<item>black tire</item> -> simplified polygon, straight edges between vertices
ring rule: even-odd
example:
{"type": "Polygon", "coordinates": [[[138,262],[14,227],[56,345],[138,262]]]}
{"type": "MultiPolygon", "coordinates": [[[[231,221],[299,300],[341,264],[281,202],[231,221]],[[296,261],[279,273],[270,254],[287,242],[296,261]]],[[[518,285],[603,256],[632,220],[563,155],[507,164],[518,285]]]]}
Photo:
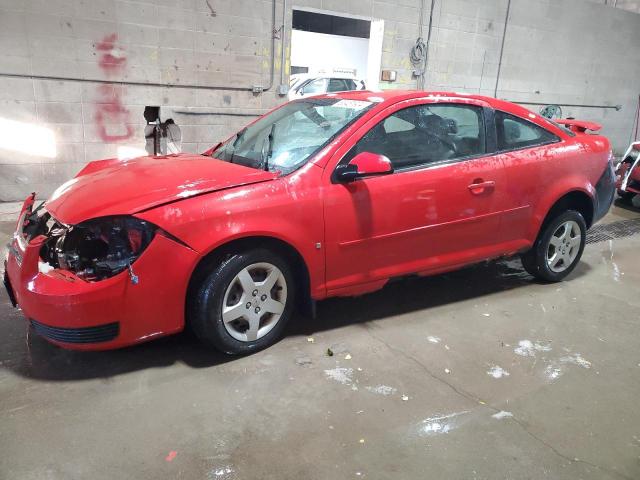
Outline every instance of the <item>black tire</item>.
{"type": "Polygon", "coordinates": [[[572,210],[567,210],[557,215],[550,220],[546,221],[541,230],[532,248],[521,256],[523,266],[527,272],[539,279],[550,282],[559,282],[572,272],[575,267],[580,260],[585,246],[586,238],[586,223],[583,217],[579,212],[572,210]],[[547,262],[547,255],[551,238],[561,225],[569,221],[575,221],[580,229],[581,239],[578,252],[570,265],[560,272],[552,271],[547,262]]]}
{"type": "Polygon", "coordinates": [[[631,201],[635,195],[635,193],[631,192],[626,192],[619,190],[617,192],[618,195],[621,199],[622,200],[626,202],[631,202],[631,201]]]}
{"type": "Polygon", "coordinates": [[[187,300],[188,323],[200,341],[225,353],[236,355],[252,353],[270,346],[279,339],[294,310],[295,304],[295,279],[290,266],[282,257],[266,249],[255,249],[231,255],[223,260],[213,259],[200,267],[193,280],[187,300]],[[275,266],[281,271],[286,283],[286,298],[284,310],[271,330],[263,336],[254,341],[242,341],[235,338],[228,332],[222,319],[223,302],[226,290],[239,272],[249,266],[258,263],[268,263],[275,266]]]}

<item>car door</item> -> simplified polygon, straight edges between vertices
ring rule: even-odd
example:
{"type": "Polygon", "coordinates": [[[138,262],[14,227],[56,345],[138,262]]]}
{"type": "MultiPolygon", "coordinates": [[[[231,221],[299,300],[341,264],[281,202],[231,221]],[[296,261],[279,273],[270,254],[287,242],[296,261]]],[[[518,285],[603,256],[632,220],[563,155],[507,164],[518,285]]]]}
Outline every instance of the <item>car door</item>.
{"type": "Polygon", "coordinates": [[[362,127],[338,150],[325,170],[326,184],[325,203],[326,277],[328,293],[333,294],[347,294],[376,288],[388,278],[414,272],[436,272],[495,255],[498,242],[496,234],[500,225],[504,179],[500,161],[487,153],[484,106],[482,102],[470,101],[464,103],[428,102],[422,98],[398,103],[374,117],[362,127]],[[345,164],[357,154],[364,151],[385,155],[391,160],[395,172],[389,175],[365,178],[349,183],[337,183],[333,172],[338,164],[345,164]]]}

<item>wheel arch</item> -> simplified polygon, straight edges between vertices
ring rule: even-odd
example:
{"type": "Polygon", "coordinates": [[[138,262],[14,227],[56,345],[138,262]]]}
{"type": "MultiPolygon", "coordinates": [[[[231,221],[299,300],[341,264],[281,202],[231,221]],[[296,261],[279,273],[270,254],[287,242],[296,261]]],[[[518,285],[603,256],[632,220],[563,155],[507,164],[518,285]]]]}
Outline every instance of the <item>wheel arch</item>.
{"type": "Polygon", "coordinates": [[[535,237],[535,239],[544,228],[555,216],[564,211],[572,209],[578,211],[583,217],[588,229],[592,226],[595,213],[594,197],[582,189],[575,189],[565,193],[554,201],[546,210],[545,214],[538,226],[535,237]]]}
{"type": "Polygon", "coordinates": [[[220,262],[228,256],[236,253],[258,248],[268,249],[290,261],[297,285],[298,297],[297,302],[299,306],[304,308],[311,304],[310,287],[310,275],[309,268],[302,254],[291,244],[277,237],[265,235],[253,235],[232,239],[217,246],[201,257],[192,271],[186,293],[185,306],[186,304],[185,321],[188,322],[188,306],[193,294],[199,283],[203,278],[208,266],[220,262]]]}

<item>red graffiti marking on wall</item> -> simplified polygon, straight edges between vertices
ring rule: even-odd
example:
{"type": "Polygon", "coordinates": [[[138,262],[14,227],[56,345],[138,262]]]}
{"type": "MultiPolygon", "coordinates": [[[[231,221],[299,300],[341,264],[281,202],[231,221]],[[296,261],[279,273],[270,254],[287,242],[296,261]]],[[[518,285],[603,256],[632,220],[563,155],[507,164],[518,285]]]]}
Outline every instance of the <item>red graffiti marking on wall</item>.
{"type": "Polygon", "coordinates": [[[97,43],[95,47],[98,52],[103,52],[100,57],[99,64],[103,71],[116,73],[123,68],[126,62],[126,56],[124,55],[124,51],[116,46],[117,34],[113,32],[113,34],[106,36],[102,41],[97,43]]]}
{"type": "MultiPolygon", "coordinates": [[[[97,87],[100,98],[96,106],[95,117],[99,135],[104,142],[117,142],[126,140],[132,137],[135,129],[129,123],[129,110],[122,104],[122,88],[109,84],[104,84],[97,87]]],[[[99,65],[107,78],[111,78],[122,73],[125,69],[127,60],[124,50],[116,45],[118,34],[114,33],[104,37],[100,42],[96,43],[95,48],[100,55],[99,65]]]]}

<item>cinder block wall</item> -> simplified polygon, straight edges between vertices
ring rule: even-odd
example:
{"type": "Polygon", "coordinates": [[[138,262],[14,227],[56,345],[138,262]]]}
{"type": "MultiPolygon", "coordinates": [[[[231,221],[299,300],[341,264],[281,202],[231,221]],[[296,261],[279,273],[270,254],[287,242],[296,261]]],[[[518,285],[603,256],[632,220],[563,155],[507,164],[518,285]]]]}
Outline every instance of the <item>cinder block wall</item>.
{"type": "MultiPolygon", "coordinates": [[[[276,38],[274,88],[258,95],[248,91],[167,87],[163,84],[246,87],[270,84],[271,2],[264,0],[0,0],[0,73],[27,76],[19,79],[0,75],[0,119],[49,129],[55,136],[56,156],[20,153],[0,148],[0,202],[21,199],[36,189],[43,197],[93,159],[116,156],[121,147],[143,148],[144,105],[162,105],[164,118],[171,117],[182,127],[184,151],[201,152],[251,119],[284,100],[274,92],[280,81],[281,40],[276,38]],[[32,79],[30,75],[102,80],[110,83],[32,79]],[[137,82],[141,85],[120,85],[121,81],[137,82]]],[[[512,0],[497,97],[526,102],[623,105],[622,111],[566,107],[563,114],[602,122],[617,151],[623,150],[628,142],[640,86],[640,15],[595,2],[580,0],[512,0]]],[[[436,0],[426,88],[494,94],[507,0],[436,0]]],[[[420,0],[296,0],[286,4],[286,40],[290,39],[292,5],[385,20],[382,68],[398,70],[398,80],[381,88],[416,88],[408,53],[418,35],[420,0]]],[[[276,37],[281,36],[282,0],[276,3],[276,37]]],[[[430,0],[424,0],[423,30],[426,38],[430,0]]],[[[632,11],[638,2],[618,0],[632,11]]]]}

